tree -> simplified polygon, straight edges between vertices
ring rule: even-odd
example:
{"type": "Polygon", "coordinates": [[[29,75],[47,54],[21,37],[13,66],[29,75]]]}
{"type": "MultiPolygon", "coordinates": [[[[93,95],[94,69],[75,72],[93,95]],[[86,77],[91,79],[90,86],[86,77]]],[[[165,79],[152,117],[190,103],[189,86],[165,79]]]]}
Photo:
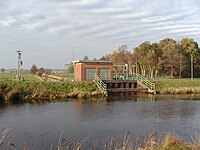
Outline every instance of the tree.
{"type": "Polygon", "coordinates": [[[179,75],[179,67],[180,57],[179,53],[180,55],[180,50],[176,41],[172,39],[168,38],[161,40],[159,44],[161,48],[163,53],[162,57],[163,63],[163,67],[164,71],[168,76],[169,74],[172,79],[174,75],[177,76],[179,75]]]}
{"type": "Polygon", "coordinates": [[[38,70],[38,69],[35,64],[31,67],[30,71],[32,74],[36,74],[38,70]]]}
{"type": "Polygon", "coordinates": [[[180,42],[181,48],[183,52],[185,57],[189,59],[190,56],[190,75],[192,79],[194,76],[194,61],[196,61],[199,57],[198,58],[199,54],[199,51],[197,41],[196,43],[193,39],[189,38],[183,38],[180,42]]]}
{"type": "Polygon", "coordinates": [[[86,54],[83,59],[84,60],[89,60],[88,56],[86,54]]]}
{"type": "Polygon", "coordinates": [[[106,56],[102,56],[99,60],[104,61],[105,61],[110,59],[106,56]]]}
{"type": "Polygon", "coordinates": [[[146,75],[146,71],[149,69],[148,66],[149,60],[148,60],[150,57],[151,53],[150,55],[151,43],[147,41],[142,43],[136,48],[135,48],[134,52],[135,52],[137,59],[137,61],[139,65],[139,69],[140,75],[141,73],[144,77],[146,75]],[[149,58],[147,60],[147,57],[149,57],[149,58]]]}
{"type": "Polygon", "coordinates": [[[37,72],[37,75],[42,76],[42,75],[45,71],[45,69],[43,68],[39,68],[37,72]]]}
{"type": "Polygon", "coordinates": [[[160,68],[160,58],[162,55],[161,49],[159,48],[158,44],[154,43],[152,45],[149,41],[145,41],[147,42],[144,42],[134,49],[135,58],[137,63],[136,62],[136,66],[138,64],[140,69],[139,70],[140,73],[145,76],[147,75],[151,78],[154,78],[152,77],[157,76],[159,68],[160,68]]]}
{"type": "Polygon", "coordinates": [[[67,65],[67,73],[74,73],[74,66],[71,62],[71,64],[67,65]]]}
{"type": "Polygon", "coordinates": [[[127,46],[125,45],[121,45],[123,46],[119,46],[117,50],[113,51],[113,53],[106,56],[105,58],[107,58],[112,61],[114,62],[112,63],[119,64],[128,64],[130,60],[130,55],[132,54],[128,51],[127,50],[127,46]]]}
{"type": "Polygon", "coordinates": [[[5,69],[3,68],[1,68],[1,73],[5,73],[5,69]]]}
{"type": "Polygon", "coordinates": [[[153,62],[152,66],[153,65],[154,76],[159,76],[157,75],[161,72],[161,68],[163,61],[162,59],[163,53],[162,49],[160,48],[158,43],[152,43],[151,48],[154,52],[155,55],[154,56],[152,60],[153,62]]]}
{"type": "MultiPolygon", "coordinates": [[[[131,52],[127,51],[127,46],[125,45],[121,45],[123,46],[119,46],[117,50],[113,51],[113,53],[111,54],[106,55],[104,58],[106,59],[109,58],[107,59],[111,61],[116,65],[132,64],[131,63],[131,52]]],[[[120,68],[118,67],[113,68],[115,69],[115,71],[123,73],[121,72],[123,72],[123,68],[121,66],[120,68]]]]}

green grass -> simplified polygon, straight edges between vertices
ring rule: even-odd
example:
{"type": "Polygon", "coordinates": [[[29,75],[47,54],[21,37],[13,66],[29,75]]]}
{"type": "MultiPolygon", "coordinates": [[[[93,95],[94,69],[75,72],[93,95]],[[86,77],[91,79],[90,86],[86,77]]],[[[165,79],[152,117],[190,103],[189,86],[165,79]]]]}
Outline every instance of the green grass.
{"type": "MultiPolygon", "coordinates": [[[[0,73],[0,79],[1,81],[6,80],[14,80],[16,76],[16,74],[14,73],[0,73]]],[[[38,78],[31,74],[25,73],[27,74],[21,74],[22,80],[29,81],[40,81],[38,78]]]]}
{"type": "MultiPolygon", "coordinates": [[[[54,75],[65,78],[67,82],[68,81],[73,81],[74,77],[74,74],[72,73],[54,73],[51,75],[54,75]]],[[[22,76],[22,79],[28,81],[26,80],[31,81],[40,81],[38,78],[31,74],[25,73],[24,73],[20,76],[22,76]]],[[[14,73],[0,73],[0,80],[8,79],[11,80],[15,78],[16,76],[16,74],[14,73]]]]}
{"type": "Polygon", "coordinates": [[[161,94],[179,94],[196,93],[200,93],[200,78],[193,79],[187,78],[184,78],[180,79],[167,79],[153,80],[152,83],[153,81],[156,85],[156,91],[161,94]]]}
{"type": "Polygon", "coordinates": [[[20,81],[10,80],[0,80],[0,84],[3,84],[10,88],[15,88],[15,87],[22,90],[26,90],[28,88],[33,89],[31,90],[37,89],[44,90],[48,90],[50,92],[62,92],[66,93],[71,92],[75,89],[79,89],[81,91],[88,92],[92,92],[96,90],[96,87],[94,83],[92,82],[41,82],[37,80],[32,80],[30,77],[29,80],[20,81]]]}
{"type": "Polygon", "coordinates": [[[0,73],[0,79],[14,79],[14,78],[16,75],[17,74],[11,73],[0,73]]]}

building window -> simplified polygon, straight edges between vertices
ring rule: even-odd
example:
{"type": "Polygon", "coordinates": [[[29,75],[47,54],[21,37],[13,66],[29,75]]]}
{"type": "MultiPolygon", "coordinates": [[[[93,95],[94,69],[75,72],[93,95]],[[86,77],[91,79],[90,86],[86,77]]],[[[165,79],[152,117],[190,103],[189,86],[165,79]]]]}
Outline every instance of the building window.
{"type": "Polygon", "coordinates": [[[85,68],[84,72],[85,70],[85,77],[84,75],[85,80],[94,80],[94,74],[96,73],[96,69],[94,68],[85,68]]]}
{"type": "Polygon", "coordinates": [[[104,80],[106,80],[110,79],[110,69],[108,68],[100,68],[99,71],[99,77],[104,80]]]}

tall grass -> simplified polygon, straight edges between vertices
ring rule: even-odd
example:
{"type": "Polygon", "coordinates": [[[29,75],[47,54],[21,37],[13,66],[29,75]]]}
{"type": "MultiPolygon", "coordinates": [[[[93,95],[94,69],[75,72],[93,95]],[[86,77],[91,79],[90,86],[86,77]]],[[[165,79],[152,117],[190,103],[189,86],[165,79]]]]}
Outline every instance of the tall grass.
{"type": "MultiPolygon", "coordinates": [[[[82,140],[74,141],[74,145],[70,148],[70,146],[66,145],[65,142],[64,132],[63,130],[58,140],[58,142],[56,148],[58,150],[73,150],[88,149],[92,149],[113,150],[199,150],[200,148],[200,140],[198,139],[192,143],[187,143],[182,140],[174,135],[168,134],[162,139],[156,138],[154,134],[149,137],[144,141],[138,142],[138,139],[131,139],[130,132],[126,132],[123,139],[120,141],[113,137],[109,140],[102,144],[97,148],[94,143],[88,144],[87,142],[87,147],[85,147],[84,143],[91,139],[90,138],[90,137],[85,138],[82,140]]],[[[7,150],[8,149],[16,150],[16,147],[17,143],[9,143],[11,142],[5,143],[3,141],[7,135],[11,130],[12,129],[6,129],[2,134],[2,136],[0,136],[0,140],[1,140],[0,146],[4,146],[7,150]]],[[[25,143],[23,150],[31,150],[31,148],[26,144],[25,143]]],[[[53,145],[49,145],[49,150],[53,150],[53,145]]]]}
{"type": "MultiPolygon", "coordinates": [[[[124,138],[120,141],[114,137],[113,137],[109,140],[108,140],[98,148],[91,144],[92,145],[87,146],[87,149],[93,149],[112,150],[199,150],[200,148],[200,140],[198,139],[193,143],[187,143],[180,139],[180,138],[170,134],[165,135],[165,137],[161,139],[158,138],[156,139],[155,135],[148,137],[147,136],[147,140],[143,141],[138,139],[139,138],[133,139],[132,140],[129,132],[127,132],[126,134],[125,132],[124,138]]],[[[89,138],[86,138],[81,141],[77,142],[73,142],[75,143],[73,148],[72,149],[74,150],[85,149],[84,144],[88,139],[89,138]]],[[[67,146],[63,147],[61,142],[60,144],[59,142],[58,150],[62,150],[71,149],[67,146]]],[[[61,141],[61,140],[62,139],[58,140],[61,141]]]]}

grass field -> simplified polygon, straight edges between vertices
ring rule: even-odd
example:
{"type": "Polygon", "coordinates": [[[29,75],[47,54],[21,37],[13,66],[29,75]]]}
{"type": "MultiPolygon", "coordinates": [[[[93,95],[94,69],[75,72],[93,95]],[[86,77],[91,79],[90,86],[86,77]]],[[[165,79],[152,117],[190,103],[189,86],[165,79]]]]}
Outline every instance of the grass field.
{"type": "Polygon", "coordinates": [[[16,75],[17,74],[11,73],[0,73],[0,79],[14,79],[14,78],[16,75]]]}
{"type": "Polygon", "coordinates": [[[156,85],[156,91],[161,94],[179,94],[196,93],[200,93],[200,78],[193,79],[187,78],[184,78],[180,79],[167,79],[153,80],[152,83],[153,81],[156,85]]]}
{"type": "MultiPolygon", "coordinates": [[[[64,73],[52,73],[52,75],[55,75],[59,77],[63,77],[64,78],[68,80],[66,81],[72,81],[74,78],[74,74],[72,73],[68,73],[62,72],[64,73]]],[[[0,73],[0,80],[3,79],[14,79],[16,76],[16,74],[14,73],[0,73]]],[[[22,79],[26,80],[30,80],[39,81],[39,79],[34,76],[34,75],[26,73],[22,73],[22,79]]]]}
{"type": "MultiPolygon", "coordinates": [[[[16,74],[14,73],[0,73],[0,80],[14,80],[16,76],[16,74]]],[[[29,81],[40,81],[38,78],[31,74],[25,73],[27,74],[21,74],[22,80],[29,81]]]]}

